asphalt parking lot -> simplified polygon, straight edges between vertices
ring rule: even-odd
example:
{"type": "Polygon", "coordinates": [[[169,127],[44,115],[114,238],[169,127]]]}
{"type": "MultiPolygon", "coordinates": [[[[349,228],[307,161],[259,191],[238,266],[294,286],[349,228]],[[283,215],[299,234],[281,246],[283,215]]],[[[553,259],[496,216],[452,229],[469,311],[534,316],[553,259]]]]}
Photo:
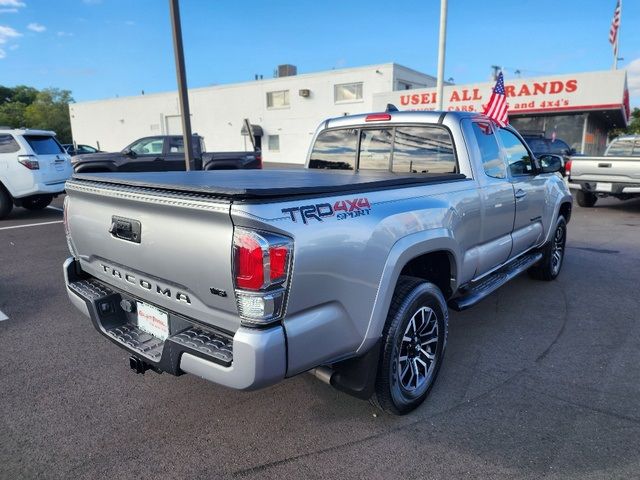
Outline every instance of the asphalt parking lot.
{"type": "Polygon", "coordinates": [[[97,333],[65,297],[61,266],[67,255],[59,200],[39,214],[16,208],[0,228],[0,478],[401,478],[405,479],[488,478],[566,479],[639,478],[640,464],[640,201],[601,200],[593,210],[574,207],[564,268],[557,282],[537,282],[523,275],[472,310],[451,314],[449,344],[440,376],[426,404],[405,418],[380,414],[368,404],[333,390],[306,374],[262,391],[241,394],[190,376],[136,375],[129,369],[126,354],[97,333]]]}

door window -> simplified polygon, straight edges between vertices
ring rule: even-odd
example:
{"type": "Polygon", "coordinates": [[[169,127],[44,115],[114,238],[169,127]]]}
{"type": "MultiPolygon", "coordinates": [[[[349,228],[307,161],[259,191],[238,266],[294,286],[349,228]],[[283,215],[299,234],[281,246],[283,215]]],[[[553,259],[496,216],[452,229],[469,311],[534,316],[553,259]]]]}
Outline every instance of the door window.
{"type": "Polygon", "coordinates": [[[400,173],[457,173],[457,166],[453,146],[449,133],[444,128],[414,126],[416,127],[397,127],[393,151],[393,162],[392,171],[400,173]]]}
{"type": "Polygon", "coordinates": [[[170,137],[169,140],[169,153],[184,153],[184,139],[181,137],[170,137]]]}
{"type": "Polygon", "coordinates": [[[129,149],[139,155],[162,154],[163,146],[163,138],[158,138],[153,137],[151,138],[142,139],[134,144],[129,149]]]}
{"type": "Polygon", "coordinates": [[[502,179],[506,178],[506,167],[504,162],[500,156],[499,147],[491,126],[489,123],[481,122],[473,122],[473,131],[480,151],[483,168],[486,175],[490,177],[502,179]]]}
{"type": "Polygon", "coordinates": [[[393,137],[393,131],[390,129],[367,129],[361,131],[361,138],[359,160],[359,169],[374,170],[389,170],[391,154],[391,148],[393,137]]]}
{"type": "Polygon", "coordinates": [[[535,172],[533,161],[529,152],[519,138],[510,131],[503,129],[499,129],[498,132],[503,145],[505,155],[511,174],[515,176],[522,175],[527,175],[534,174],[535,172]]]}

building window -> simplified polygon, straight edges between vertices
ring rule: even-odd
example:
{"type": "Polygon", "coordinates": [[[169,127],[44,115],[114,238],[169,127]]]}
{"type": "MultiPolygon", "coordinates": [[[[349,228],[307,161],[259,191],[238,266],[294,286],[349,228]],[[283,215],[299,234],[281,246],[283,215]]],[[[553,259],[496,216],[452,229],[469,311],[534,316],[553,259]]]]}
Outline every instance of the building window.
{"type": "Polygon", "coordinates": [[[350,102],[359,101],[363,99],[363,82],[358,82],[359,83],[339,84],[334,86],[334,99],[336,103],[341,102],[350,102]]]}
{"type": "Polygon", "coordinates": [[[409,83],[404,81],[399,80],[397,83],[397,89],[395,90],[408,90],[412,89],[412,84],[409,83]]]}
{"type": "Polygon", "coordinates": [[[279,135],[269,135],[268,138],[268,147],[269,151],[279,151],[280,149],[279,139],[279,135]]]}
{"type": "Polygon", "coordinates": [[[286,90],[279,91],[267,92],[267,108],[283,108],[289,106],[289,92],[290,91],[286,90]]]}

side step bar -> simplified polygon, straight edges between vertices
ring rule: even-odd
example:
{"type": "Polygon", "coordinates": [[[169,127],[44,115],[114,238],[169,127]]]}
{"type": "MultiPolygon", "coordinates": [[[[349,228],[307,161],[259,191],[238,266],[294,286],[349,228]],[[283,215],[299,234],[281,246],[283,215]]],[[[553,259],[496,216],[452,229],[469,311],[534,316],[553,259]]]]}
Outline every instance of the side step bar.
{"type": "Polygon", "coordinates": [[[522,256],[495,272],[475,283],[473,283],[467,288],[462,291],[461,295],[452,299],[448,303],[449,307],[454,310],[459,311],[465,310],[478,303],[502,286],[538,262],[543,257],[542,253],[537,252],[522,256]]]}

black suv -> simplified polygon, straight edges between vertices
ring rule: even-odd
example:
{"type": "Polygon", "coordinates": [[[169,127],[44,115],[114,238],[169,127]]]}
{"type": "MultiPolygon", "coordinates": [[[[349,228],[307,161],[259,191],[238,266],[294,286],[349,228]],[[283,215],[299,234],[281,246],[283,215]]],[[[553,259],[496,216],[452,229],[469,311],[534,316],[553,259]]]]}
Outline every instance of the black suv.
{"type": "Polygon", "coordinates": [[[575,150],[562,140],[557,138],[547,138],[542,134],[530,134],[525,133],[521,135],[527,143],[533,154],[537,156],[548,154],[558,155],[562,157],[562,167],[561,172],[564,177],[565,175],[565,165],[571,155],[575,155],[575,150]]]}

